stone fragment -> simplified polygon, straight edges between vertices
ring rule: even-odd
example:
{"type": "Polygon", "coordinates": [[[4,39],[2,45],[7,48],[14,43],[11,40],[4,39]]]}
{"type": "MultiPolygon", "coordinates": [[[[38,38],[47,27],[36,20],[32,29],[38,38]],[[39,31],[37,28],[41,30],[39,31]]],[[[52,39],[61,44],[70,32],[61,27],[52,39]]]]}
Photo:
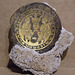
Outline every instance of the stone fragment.
{"type": "Polygon", "coordinates": [[[53,73],[53,72],[57,70],[60,65],[61,61],[61,56],[66,49],[72,44],[74,37],[72,33],[67,31],[66,29],[62,28],[60,36],[58,40],[55,44],[55,45],[50,51],[40,54],[34,50],[27,48],[23,48],[23,47],[16,44],[11,50],[10,55],[9,53],[10,60],[11,58],[13,62],[19,67],[25,71],[28,71],[26,70],[30,71],[35,75],[49,75],[53,73]]]}

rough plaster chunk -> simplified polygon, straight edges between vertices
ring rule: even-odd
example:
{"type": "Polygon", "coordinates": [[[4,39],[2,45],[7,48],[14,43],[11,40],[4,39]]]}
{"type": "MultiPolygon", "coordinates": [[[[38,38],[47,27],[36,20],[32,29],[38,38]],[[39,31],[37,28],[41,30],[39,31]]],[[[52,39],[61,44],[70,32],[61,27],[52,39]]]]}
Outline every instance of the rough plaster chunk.
{"type": "Polygon", "coordinates": [[[35,75],[49,75],[53,73],[53,72],[57,70],[61,62],[61,56],[63,53],[67,48],[68,47],[70,46],[73,41],[74,37],[72,33],[69,32],[63,28],[62,28],[60,36],[57,42],[56,42],[54,47],[49,51],[45,53],[40,54],[34,50],[27,48],[23,48],[22,46],[16,45],[12,48],[10,54],[9,53],[10,60],[11,58],[13,62],[19,67],[25,71],[29,70],[30,71],[35,75]]]}

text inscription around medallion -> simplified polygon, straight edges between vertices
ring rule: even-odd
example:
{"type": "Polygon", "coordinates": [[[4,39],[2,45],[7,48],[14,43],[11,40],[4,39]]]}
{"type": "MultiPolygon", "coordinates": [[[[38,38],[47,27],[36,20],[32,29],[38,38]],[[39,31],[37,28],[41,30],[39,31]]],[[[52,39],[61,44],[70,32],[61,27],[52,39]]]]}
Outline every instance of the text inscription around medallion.
{"type": "Polygon", "coordinates": [[[47,12],[43,11],[39,10],[41,9],[36,9],[34,13],[34,9],[32,10],[27,11],[30,12],[28,15],[24,16],[24,14],[22,14],[22,17],[25,17],[20,20],[19,21],[15,29],[16,31],[15,35],[16,33],[16,37],[21,44],[26,47],[31,48],[36,50],[45,48],[47,46],[51,43],[55,35],[55,29],[54,31],[55,27],[52,21],[52,17],[51,19],[47,12]],[[53,24],[52,28],[54,28],[51,33],[51,25],[53,24]],[[44,15],[45,14],[47,15],[44,15]]]}

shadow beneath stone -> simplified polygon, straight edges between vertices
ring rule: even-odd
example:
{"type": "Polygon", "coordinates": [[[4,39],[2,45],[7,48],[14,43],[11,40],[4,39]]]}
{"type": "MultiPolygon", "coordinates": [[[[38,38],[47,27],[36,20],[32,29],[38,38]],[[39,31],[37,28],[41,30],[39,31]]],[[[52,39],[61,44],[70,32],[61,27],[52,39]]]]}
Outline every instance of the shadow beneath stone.
{"type": "MultiPolygon", "coordinates": [[[[68,51],[68,47],[63,53],[63,55],[61,57],[61,61],[64,60],[65,56],[66,57],[68,51]]],[[[52,73],[54,74],[58,71],[57,70],[52,73]]]]}
{"type": "Polygon", "coordinates": [[[52,73],[54,74],[58,71],[57,70],[52,73]]]}
{"type": "Polygon", "coordinates": [[[12,60],[9,60],[8,67],[7,65],[8,69],[9,69],[13,72],[23,74],[35,75],[33,74],[29,71],[24,71],[13,63],[12,60]]]}
{"type": "Polygon", "coordinates": [[[68,51],[68,47],[63,53],[62,57],[61,55],[61,60],[63,60],[66,56],[68,51]]]}

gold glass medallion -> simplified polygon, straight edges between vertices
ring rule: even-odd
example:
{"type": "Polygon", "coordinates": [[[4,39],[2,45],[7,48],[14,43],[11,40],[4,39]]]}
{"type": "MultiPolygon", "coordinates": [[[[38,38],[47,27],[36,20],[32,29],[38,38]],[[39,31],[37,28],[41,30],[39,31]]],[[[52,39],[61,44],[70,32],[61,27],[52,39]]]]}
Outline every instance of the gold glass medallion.
{"type": "Polygon", "coordinates": [[[10,22],[12,26],[11,29],[12,36],[14,37],[14,40],[12,39],[15,44],[19,44],[23,46],[24,47],[25,47],[38,51],[40,53],[46,52],[50,50],[54,45],[57,40],[58,40],[61,28],[61,23],[59,18],[55,11],[50,7],[43,3],[31,3],[33,4],[29,4],[27,5],[22,7],[15,12],[11,18],[11,22],[10,22]]]}

